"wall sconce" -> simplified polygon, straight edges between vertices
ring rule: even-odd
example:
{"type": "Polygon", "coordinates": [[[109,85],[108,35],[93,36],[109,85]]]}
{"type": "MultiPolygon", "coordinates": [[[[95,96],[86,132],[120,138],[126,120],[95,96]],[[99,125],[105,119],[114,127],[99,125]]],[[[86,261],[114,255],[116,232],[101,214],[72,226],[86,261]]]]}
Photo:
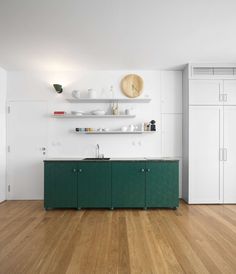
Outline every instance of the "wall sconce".
{"type": "Polygon", "coordinates": [[[62,93],[63,91],[62,85],[58,84],[53,84],[54,87],[57,93],[62,93]]]}

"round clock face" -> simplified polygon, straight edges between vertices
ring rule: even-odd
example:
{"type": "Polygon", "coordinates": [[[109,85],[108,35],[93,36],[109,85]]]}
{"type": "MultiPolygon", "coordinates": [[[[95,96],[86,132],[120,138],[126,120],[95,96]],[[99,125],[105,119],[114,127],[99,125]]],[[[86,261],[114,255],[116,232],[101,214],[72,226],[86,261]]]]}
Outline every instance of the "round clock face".
{"type": "Polygon", "coordinates": [[[143,79],[139,76],[135,74],[128,74],[130,75],[126,75],[121,81],[121,89],[124,94],[128,97],[133,98],[140,96],[142,92],[143,88],[143,79]]]}

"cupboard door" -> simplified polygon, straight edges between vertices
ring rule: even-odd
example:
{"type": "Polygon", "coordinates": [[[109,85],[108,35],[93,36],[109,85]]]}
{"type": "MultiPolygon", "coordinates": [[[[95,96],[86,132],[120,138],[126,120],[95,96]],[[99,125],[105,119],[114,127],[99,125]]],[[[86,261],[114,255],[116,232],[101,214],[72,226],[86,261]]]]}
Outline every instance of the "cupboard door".
{"type": "Polygon", "coordinates": [[[224,105],[236,105],[236,80],[224,80],[224,105]]]}
{"type": "Polygon", "coordinates": [[[93,162],[89,161],[90,162],[79,162],[78,167],[78,208],[110,208],[111,206],[111,162],[96,162],[98,161],[93,162]]]}
{"type": "Polygon", "coordinates": [[[134,207],[138,208],[145,207],[145,162],[138,162],[127,161],[123,162],[113,162],[112,165],[112,207],[125,208],[134,207]]]}
{"type": "Polygon", "coordinates": [[[178,196],[179,188],[178,180],[179,178],[178,165],[178,161],[154,162],[147,162],[146,167],[146,207],[171,207],[173,208],[178,206],[179,202],[179,194],[178,196]]]}
{"type": "Polygon", "coordinates": [[[76,163],[72,162],[45,162],[45,189],[44,193],[45,197],[44,198],[45,208],[77,208],[77,182],[76,163]]]}
{"type": "Polygon", "coordinates": [[[223,81],[219,80],[190,80],[189,83],[189,105],[222,105],[223,103],[223,96],[222,98],[223,90],[223,81]]]}
{"type": "Polygon", "coordinates": [[[223,139],[222,135],[223,129],[223,107],[213,106],[192,106],[189,110],[189,203],[220,203],[222,200],[222,174],[223,162],[219,159],[222,158],[222,151],[219,147],[223,147],[223,139]]]}
{"type": "Polygon", "coordinates": [[[224,146],[225,150],[224,157],[224,192],[223,190],[224,196],[224,203],[236,203],[236,131],[235,127],[236,115],[236,105],[235,107],[227,106],[228,107],[224,107],[224,146]]]}

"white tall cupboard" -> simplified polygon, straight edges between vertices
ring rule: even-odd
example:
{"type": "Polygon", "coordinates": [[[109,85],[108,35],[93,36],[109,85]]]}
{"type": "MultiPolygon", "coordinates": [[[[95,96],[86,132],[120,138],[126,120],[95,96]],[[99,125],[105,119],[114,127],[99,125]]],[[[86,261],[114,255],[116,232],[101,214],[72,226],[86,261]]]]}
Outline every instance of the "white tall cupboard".
{"type": "MultiPolygon", "coordinates": [[[[225,106],[224,109],[224,146],[225,150],[223,175],[223,186],[224,184],[223,193],[223,202],[226,203],[236,203],[236,106],[225,106]]],[[[236,85],[236,80],[235,83],[236,85]]],[[[235,91],[236,93],[236,88],[235,91]]]]}
{"type": "Polygon", "coordinates": [[[236,75],[227,76],[223,75],[191,75],[192,68],[190,64],[185,70],[183,76],[183,159],[183,197],[189,204],[208,204],[231,203],[236,203],[236,75]]]}

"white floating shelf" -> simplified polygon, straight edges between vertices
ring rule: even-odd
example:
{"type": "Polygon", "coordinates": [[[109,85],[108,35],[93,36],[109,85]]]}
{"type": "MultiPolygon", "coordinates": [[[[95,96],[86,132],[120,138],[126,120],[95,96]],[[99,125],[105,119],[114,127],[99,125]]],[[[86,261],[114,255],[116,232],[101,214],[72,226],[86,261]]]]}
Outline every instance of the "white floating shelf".
{"type": "Polygon", "coordinates": [[[53,118],[117,118],[115,119],[122,118],[135,118],[136,115],[76,115],[68,114],[66,115],[52,115],[53,118]]]}
{"type": "Polygon", "coordinates": [[[90,134],[88,135],[93,134],[148,134],[157,132],[155,131],[91,131],[85,132],[87,131],[83,131],[79,132],[75,132],[78,134],[90,134]]]}
{"type": "Polygon", "coordinates": [[[114,102],[127,103],[148,103],[152,100],[149,98],[140,98],[136,99],[122,98],[112,98],[114,99],[108,98],[110,99],[102,98],[96,98],[92,99],[86,98],[76,99],[70,98],[72,99],[66,99],[68,102],[73,103],[110,103],[114,102]]]}

